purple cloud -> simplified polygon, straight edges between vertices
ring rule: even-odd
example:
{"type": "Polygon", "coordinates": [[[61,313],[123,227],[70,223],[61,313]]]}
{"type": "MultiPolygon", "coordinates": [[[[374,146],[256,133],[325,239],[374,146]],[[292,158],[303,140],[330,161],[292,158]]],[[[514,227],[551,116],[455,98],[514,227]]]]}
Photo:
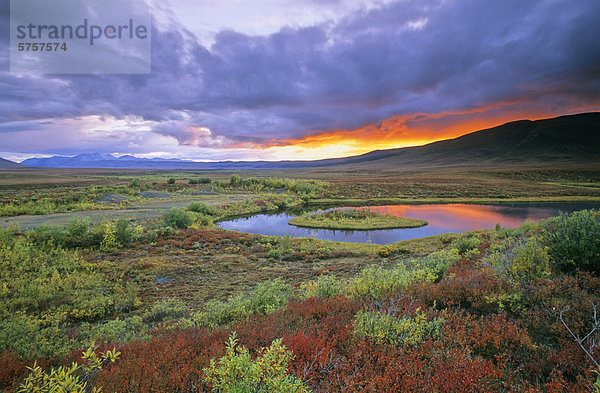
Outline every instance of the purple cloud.
{"type": "MultiPolygon", "coordinates": [[[[567,111],[577,107],[598,108],[600,103],[597,93],[600,82],[600,30],[596,27],[600,14],[600,3],[596,0],[569,2],[476,0],[452,2],[414,0],[396,2],[348,15],[336,23],[324,23],[307,27],[287,27],[267,36],[252,36],[227,30],[218,33],[210,47],[203,46],[192,33],[172,22],[155,25],[153,33],[152,74],[148,76],[91,75],[38,77],[8,73],[8,59],[0,57],[0,144],[7,145],[10,141],[2,140],[12,125],[11,137],[35,128],[40,120],[57,119],[56,128],[45,125],[33,150],[42,148],[46,138],[61,139],[60,120],[96,115],[119,119],[133,117],[147,126],[148,141],[165,137],[182,145],[217,148],[245,145],[261,145],[337,129],[354,129],[399,115],[467,110],[499,103],[527,99],[527,105],[545,110],[567,111]]],[[[122,138],[132,138],[132,151],[146,153],[156,148],[155,144],[145,145],[140,133],[122,129],[122,138]]],[[[65,139],[63,148],[55,143],[52,152],[76,151],[65,139]]],[[[6,50],[8,34],[3,28],[0,32],[0,46],[6,50]]],[[[100,144],[105,153],[115,151],[116,143],[100,144]]],[[[6,23],[8,12],[3,4],[0,15],[6,23]]]]}

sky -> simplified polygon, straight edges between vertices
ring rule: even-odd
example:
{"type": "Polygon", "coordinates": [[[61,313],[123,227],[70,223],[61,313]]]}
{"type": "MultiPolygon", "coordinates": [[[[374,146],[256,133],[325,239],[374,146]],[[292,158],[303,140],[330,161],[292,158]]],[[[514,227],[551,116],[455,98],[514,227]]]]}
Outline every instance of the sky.
{"type": "Polygon", "coordinates": [[[131,154],[140,157],[182,158],[201,161],[315,159],[355,155],[375,150],[424,144],[521,119],[536,119],[600,110],[600,0],[276,0],[155,0],[152,15],[152,70],[150,75],[30,75],[9,72],[9,2],[0,2],[0,157],[20,161],[26,158],[87,153],[131,154]]]}

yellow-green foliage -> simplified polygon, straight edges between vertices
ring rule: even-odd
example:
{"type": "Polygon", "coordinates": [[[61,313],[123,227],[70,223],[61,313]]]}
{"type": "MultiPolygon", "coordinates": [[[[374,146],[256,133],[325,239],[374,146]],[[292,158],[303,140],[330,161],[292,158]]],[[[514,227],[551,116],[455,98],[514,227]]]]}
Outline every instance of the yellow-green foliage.
{"type": "Polygon", "coordinates": [[[114,224],[110,221],[106,220],[101,223],[99,227],[99,232],[102,238],[100,245],[100,250],[107,252],[113,251],[117,249],[121,246],[117,241],[116,234],[116,230],[114,224]]]}
{"type": "Polygon", "coordinates": [[[433,337],[437,337],[441,332],[441,327],[445,321],[441,318],[437,318],[431,321],[427,321],[426,314],[417,309],[416,315],[412,317],[409,316],[400,318],[389,314],[376,311],[359,311],[356,316],[354,322],[354,332],[359,335],[366,337],[377,343],[388,343],[396,346],[405,345],[417,345],[424,341],[428,336],[433,337]]]}
{"type": "MultiPolygon", "coordinates": [[[[225,204],[215,208],[215,219],[218,220],[228,217],[272,211],[278,211],[282,206],[283,201],[271,200],[259,202],[247,199],[243,202],[231,203],[225,204]]],[[[284,203],[285,207],[290,207],[290,205],[296,205],[299,203],[293,199],[288,203],[284,203]]]]}
{"type": "Polygon", "coordinates": [[[224,302],[217,300],[212,300],[206,303],[201,311],[194,313],[192,317],[198,327],[216,327],[222,325],[226,325],[232,322],[246,319],[249,315],[262,314],[266,315],[284,307],[288,302],[292,289],[290,285],[286,284],[280,279],[274,279],[276,280],[264,282],[259,284],[248,294],[241,294],[224,302]]]}
{"type": "Polygon", "coordinates": [[[513,263],[511,267],[511,273],[516,277],[528,279],[535,279],[545,277],[550,275],[550,257],[548,254],[548,247],[542,246],[540,242],[535,239],[528,239],[524,244],[516,248],[515,251],[513,263]]]}
{"type": "Polygon", "coordinates": [[[548,248],[543,246],[537,238],[529,238],[522,240],[512,240],[508,239],[498,244],[493,245],[490,249],[490,253],[481,261],[494,267],[498,273],[516,280],[533,280],[549,276],[550,274],[550,258],[548,252],[548,248]]]}
{"type": "Polygon", "coordinates": [[[335,297],[341,294],[343,287],[342,283],[338,279],[333,276],[329,275],[320,276],[318,280],[305,283],[301,284],[301,293],[300,297],[303,299],[307,299],[311,297],[315,297],[326,298],[335,297]]]}
{"type": "Polygon", "coordinates": [[[143,340],[151,338],[149,331],[152,327],[144,322],[141,316],[134,316],[122,319],[118,317],[117,318],[98,323],[82,323],[80,329],[80,341],[85,342],[102,340],[105,342],[117,343],[119,342],[124,343],[136,340],[143,340]]]}
{"type": "Polygon", "coordinates": [[[69,249],[74,248],[97,248],[103,251],[112,251],[122,247],[129,243],[140,240],[145,237],[150,237],[150,234],[145,234],[143,228],[139,225],[133,225],[125,219],[120,219],[114,222],[113,221],[105,220],[93,226],[87,218],[82,219],[71,219],[65,227],[53,225],[40,225],[34,230],[25,233],[37,242],[56,247],[69,249]]]}
{"type": "Polygon", "coordinates": [[[414,283],[421,282],[433,282],[437,276],[433,272],[423,269],[416,268],[411,270],[402,264],[400,264],[391,269],[385,269],[379,266],[371,266],[364,269],[355,277],[348,284],[346,291],[351,297],[369,297],[374,299],[378,299],[389,294],[403,289],[414,283]]]}
{"type": "Polygon", "coordinates": [[[474,236],[465,235],[461,235],[451,243],[452,247],[458,250],[459,254],[464,256],[468,252],[475,249],[479,246],[481,242],[479,238],[474,236]]]}
{"type": "Polygon", "coordinates": [[[26,201],[0,203],[0,216],[13,216],[29,214],[34,215],[40,215],[73,211],[89,210],[101,207],[95,204],[89,196],[82,194],[78,194],[76,198],[60,198],[60,199],[49,197],[26,201]]]}
{"type": "Polygon", "coordinates": [[[115,311],[132,310],[139,305],[136,285],[130,282],[124,282],[116,278],[110,281],[98,271],[96,265],[90,265],[83,260],[76,251],[59,249],[49,244],[38,244],[30,237],[17,235],[0,229],[0,349],[11,349],[22,355],[50,356],[69,352],[76,343],[71,343],[65,331],[83,321],[95,321],[113,315],[115,311]]]}
{"type": "Polygon", "coordinates": [[[116,349],[106,351],[99,356],[95,353],[95,349],[92,345],[87,351],[83,352],[82,357],[84,364],[80,365],[74,362],[70,367],[61,367],[45,372],[36,364],[29,368],[30,373],[23,384],[19,388],[18,393],[91,393],[100,392],[100,389],[93,388],[93,378],[108,364],[113,363],[119,358],[120,354],[116,349]]]}
{"type": "Polygon", "coordinates": [[[385,258],[400,254],[404,254],[409,252],[405,247],[399,246],[395,244],[391,243],[380,247],[377,251],[378,255],[385,258]]]}
{"type": "Polygon", "coordinates": [[[460,260],[459,250],[453,248],[447,248],[433,252],[423,257],[413,259],[409,260],[412,265],[430,272],[434,274],[439,279],[445,274],[448,268],[460,260]]]}
{"type": "Polygon", "coordinates": [[[177,299],[171,298],[167,298],[156,303],[152,308],[148,310],[144,313],[143,318],[145,322],[159,322],[167,320],[171,320],[176,319],[182,317],[185,313],[186,308],[184,303],[177,299]]]}
{"type": "Polygon", "coordinates": [[[292,352],[288,351],[280,339],[273,341],[270,347],[263,348],[256,359],[252,358],[247,348],[243,346],[239,347],[234,332],[230,337],[226,347],[226,355],[217,361],[211,360],[210,368],[205,368],[205,381],[212,384],[214,392],[232,393],[309,393],[308,389],[301,380],[289,375],[287,369],[289,361],[293,358],[292,352]]]}
{"type": "Polygon", "coordinates": [[[595,369],[591,371],[596,375],[596,378],[592,387],[594,393],[600,393],[600,367],[599,369],[595,369]]]}
{"type": "Polygon", "coordinates": [[[424,226],[428,222],[421,220],[417,220],[372,212],[367,210],[344,209],[342,210],[333,210],[311,214],[306,214],[292,218],[289,222],[289,224],[302,227],[317,228],[357,230],[386,229],[399,228],[408,228],[424,226]]]}

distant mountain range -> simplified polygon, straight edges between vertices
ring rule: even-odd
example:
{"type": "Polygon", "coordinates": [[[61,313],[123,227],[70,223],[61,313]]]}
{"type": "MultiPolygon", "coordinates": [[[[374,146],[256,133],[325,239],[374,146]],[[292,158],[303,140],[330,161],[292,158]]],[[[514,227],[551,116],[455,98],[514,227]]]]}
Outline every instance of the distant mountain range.
{"type": "Polygon", "coordinates": [[[198,162],[176,159],[170,159],[152,158],[154,159],[139,158],[129,155],[125,155],[118,157],[109,154],[92,153],[88,154],[82,154],[71,157],[67,156],[56,156],[45,158],[33,158],[24,160],[21,164],[39,167],[72,168],[153,168],[178,169],[180,164],[186,163],[195,166],[198,162]]]}
{"type": "MultiPolygon", "coordinates": [[[[496,127],[471,133],[454,139],[435,142],[422,146],[375,151],[354,157],[308,161],[244,161],[199,162],[175,159],[154,159],[138,158],[128,155],[117,157],[107,154],[83,154],[72,157],[56,156],[48,158],[34,158],[25,160],[21,163],[29,166],[63,168],[181,169],[192,170],[225,169],[270,169],[327,167],[336,166],[384,169],[451,167],[547,166],[587,164],[600,164],[600,112],[594,112],[534,121],[526,120],[512,122],[496,127]]],[[[0,164],[4,162],[19,165],[3,159],[0,164]]]]}

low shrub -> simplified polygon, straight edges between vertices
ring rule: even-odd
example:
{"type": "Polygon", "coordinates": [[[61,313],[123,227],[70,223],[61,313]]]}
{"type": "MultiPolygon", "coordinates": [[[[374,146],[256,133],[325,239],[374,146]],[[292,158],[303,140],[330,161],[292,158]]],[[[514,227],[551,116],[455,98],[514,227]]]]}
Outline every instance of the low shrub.
{"type": "Polygon", "coordinates": [[[330,298],[338,296],[342,293],[343,287],[342,283],[335,277],[331,275],[323,275],[318,278],[318,280],[303,284],[301,287],[301,293],[300,297],[303,299],[307,299],[311,297],[330,298]]]}
{"type": "Polygon", "coordinates": [[[377,254],[381,257],[385,258],[401,254],[405,254],[409,253],[409,250],[404,247],[392,244],[389,244],[382,246],[377,250],[377,254]]]}
{"type": "Polygon", "coordinates": [[[230,176],[230,180],[229,184],[232,186],[242,185],[242,179],[238,174],[234,174],[230,176]]]}
{"type": "Polygon", "coordinates": [[[359,311],[354,320],[354,332],[359,335],[368,338],[378,344],[385,343],[397,346],[404,345],[417,345],[421,343],[428,337],[437,338],[441,333],[441,328],[445,319],[437,318],[431,321],[427,321],[427,315],[418,309],[415,316],[397,317],[396,316],[378,311],[359,311]]]}
{"type": "Polygon", "coordinates": [[[558,217],[546,220],[544,224],[545,229],[544,238],[549,247],[548,253],[552,257],[555,267],[561,271],[569,272],[578,269],[589,271],[600,272],[600,212],[592,210],[584,210],[569,214],[562,214],[558,217]]]}
{"type": "Polygon", "coordinates": [[[433,282],[436,278],[435,274],[430,271],[419,269],[408,269],[404,264],[400,264],[391,269],[385,269],[379,266],[373,265],[362,270],[357,276],[350,280],[346,290],[349,296],[367,298],[378,299],[384,296],[403,289],[414,283],[421,282],[433,282]]]}
{"type": "Polygon", "coordinates": [[[54,392],[86,393],[90,392],[95,393],[101,391],[93,386],[95,376],[104,368],[108,365],[115,362],[119,358],[120,354],[116,349],[106,351],[98,356],[93,346],[82,354],[83,365],[73,362],[70,367],[61,367],[45,372],[35,363],[33,367],[29,368],[31,372],[18,390],[19,393],[54,392]]]}
{"type": "Polygon", "coordinates": [[[497,272],[511,279],[525,281],[530,281],[549,276],[550,274],[550,258],[546,248],[536,238],[529,238],[522,240],[507,240],[490,247],[490,253],[482,258],[482,262],[495,268],[497,272]]]}
{"type": "Polygon", "coordinates": [[[286,305],[290,297],[293,288],[279,279],[274,280],[265,282],[259,284],[247,294],[241,294],[224,302],[217,300],[212,300],[206,303],[202,311],[194,313],[192,317],[197,326],[202,327],[209,327],[213,328],[218,326],[231,324],[231,322],[243,320],[252,315],[257,314],[261,314],[266,315],[282,308],[286,305]]]}
{"type": "Polygon", "coordinates": [[[179,228],[184,229],[188,227],[193,224],[193,219],[192,215],[187,212],[183,209],[174,207],[164,214],[164,217],[166,225],[173,228],[179,228]]]}
{"type": "Polygon", "coordinates": [[[426,256],[416,259],[411,259],[409,264],[425,270],[435,275],[437,279],[440,279],[446,272],[449,268],[461,259],[458,249],[453,248],[445,248],[431,253],[426,256]]]}
{"type": "Polygon", "coordinates": [[[201,202],[192,202],[192,203],[188,205],[187,210],[205,215],[214,215],[215,213],[213,209],[205,204],[201,202]]]}
{"type": "Polygon", "coordinates": [[[481,243],[480,238],[473,236],[461,236],[451,242],[451,247],[457,249],[459,254],[463,256],[468,252],[477,248],[481,243]]]}
{"type": "Polygon", "coordinates": [[[186,308],[184,304],[180,300],[173,298],[168,298],[160,301],[155,304],[152,308],[145,312],[143,316],[143,320],[148,323],[155,323],[164,321],[169,320],[173,320],[182,317],[185,313],[186,308]]]}
{"type": "Polygon", "coordinates": [[[258,359],[253,360],[248,349],[243,346],[239,346],[234,332],[229,338],[226,348],[226,354],[217,361],[211,359],[210,367],[204,369],[206,382],[211,383],[214,391],[229,393],[255,392],[274,393],[309,393],[308,389],[301,380],[294,377],[288,373],[288,364],[293,358],[292,352],[287,350],[280,339],[275,340],[268,348],[260,349],[258,359]]]}

